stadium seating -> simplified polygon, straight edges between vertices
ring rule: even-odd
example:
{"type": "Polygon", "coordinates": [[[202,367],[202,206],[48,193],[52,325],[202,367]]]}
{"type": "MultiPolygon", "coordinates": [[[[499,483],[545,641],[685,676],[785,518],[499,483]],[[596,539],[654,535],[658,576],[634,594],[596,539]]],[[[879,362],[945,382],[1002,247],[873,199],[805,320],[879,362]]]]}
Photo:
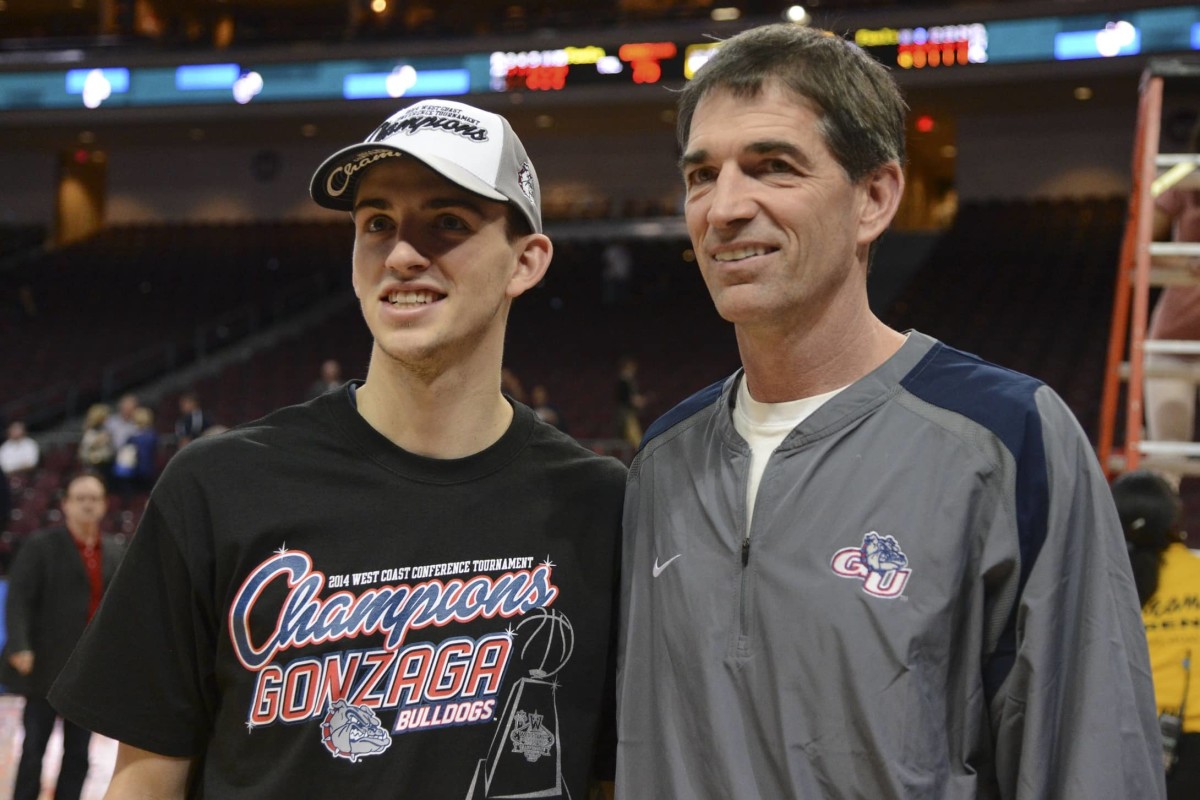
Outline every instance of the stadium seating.
{"type": "MultiPolygon", "coordinates": [[[[345,378],[364,376],[371,342],[347,287],[350,229],[343,224],[281,223],[246,226],[172,226],[113,229],[89,242],[57,252],[20,277],[35,287],[40,316],[18,326],[19,349],[4,348],[7,373],[21,372],[26,389],[74,377],[79,395],[100,390],[102,367],[145,345],[175,342],[178,354],[198,354],[196,326],[243,305],[258,308],[257,330],[294,320],[311,298],[292,301],[280,294],[300,279],[325,287],[326,294],[346,294],[343,309],[262,349],[252,349],[190,385],[220,425],[235,425],[304,398],[323,359],[339,359],[345,378]]],[[[1043,379],[1063,396],[1089,434],[1095,431],[1115,268],[1125,210],[1122,198],[967,202],[925,263],[881,316],[898,329],[916,328],[987,359],[1043,379]]],[[[685,238],[629,239],[635,272],[623,302],[603,303],[602,254],[610,239],[579,234],[557,240],[554,262],[543,284],[518,300],[511,315],[504,363],[528,389],[541,383],[564,414],[572,434],[601,450],[612,447],[617,359],[628,353],[640,361],[639,384],[651,400],[642,417],[647,424],[687,395],[729,374],[739,364],[732,328],[714,312],[685,238]]],[[[73,461],[73,447],[46,451],[41,470],[16,484],[9,539],[54,521],[56,490],[73,461]]],[[[151,399],[164,440],[161,461],[169,460],[179,389],[151,399]]],[[[114,499],[109,528],[132,534],[146,498],[114,499]]],[[[230,339],[250,332],[230,330],[230,339]]]]}
{"type": "Polygon", "coordinates": [[[943,237],[924,267],[882,317],[894,327],[918,329],[986,359],[1043,380],[1061,394],[1090,436],[1096,429],[1117,259],[1124,220],[1124,199],[1110,198],[992,201],[963,204],[952,229],[943,237]]]}
{"type": "Polygon", "coordinates": [[[92,238],[0,271],[0,295],[29,298],[6,315],[5,346],[0,353],[0,413],[39,427],[81,410],[87,404],[180,367],[286,317],[345,285],[350,232],[345,225],[259,223],[255,224],[130,226],[111,228],[92,238]]]}

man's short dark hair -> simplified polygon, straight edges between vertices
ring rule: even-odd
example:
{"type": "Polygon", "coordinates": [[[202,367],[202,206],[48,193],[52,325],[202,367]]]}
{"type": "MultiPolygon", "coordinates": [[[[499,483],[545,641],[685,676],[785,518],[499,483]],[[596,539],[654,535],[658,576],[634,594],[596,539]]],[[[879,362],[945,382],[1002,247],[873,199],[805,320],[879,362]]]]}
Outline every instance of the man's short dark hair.
{"type": "Polygon", "coordinates": [[[533,230],[531,225],[528,220],[518,207],[512,203],[506,203],[506,232],[508,240],[512,242],[519,238],[532,234],[533,230]]]}
{"type": "Polygon", "coordinates": [[[755,98],[769,82],[776,81],[799,98],[809,101],[821,120],[820,129],[827,146],[852,181],[857,181],[889,161],[904,162],[906,104],[888,70],[857,46],[830,32],[783,22],[751,29],[728,39],[681,92],[678,99],[677,134],[681,148],[686,149],[693,117],[699,101],[712,91],[725,90],[740,98],[755,98]]]}

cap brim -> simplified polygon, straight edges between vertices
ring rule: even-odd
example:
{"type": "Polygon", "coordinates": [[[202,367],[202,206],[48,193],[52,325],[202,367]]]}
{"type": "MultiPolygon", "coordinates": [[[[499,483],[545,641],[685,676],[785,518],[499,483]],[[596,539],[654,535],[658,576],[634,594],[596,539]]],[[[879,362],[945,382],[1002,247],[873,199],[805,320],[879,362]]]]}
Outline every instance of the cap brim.
{"type": "Polygon", "coordinates": [[[380,158],[387,158],[388,154],[405,155],[415,159],[463,189],[488,199],[506,203],[510,200],[464,168],[441,157],[418,153],[391,144],[377,143],[360,143],[343,149],[329,157],[317,168],[310,182],[310,195],[317,204],[330,209],[349,211],[353,209],[356,183],[362,172],[373,163],[364,164],[346,179],[340,192],[333,191],[330,182],[338,170],[354,163],[363,156],[376,151],[383,153],[380,158]]]}

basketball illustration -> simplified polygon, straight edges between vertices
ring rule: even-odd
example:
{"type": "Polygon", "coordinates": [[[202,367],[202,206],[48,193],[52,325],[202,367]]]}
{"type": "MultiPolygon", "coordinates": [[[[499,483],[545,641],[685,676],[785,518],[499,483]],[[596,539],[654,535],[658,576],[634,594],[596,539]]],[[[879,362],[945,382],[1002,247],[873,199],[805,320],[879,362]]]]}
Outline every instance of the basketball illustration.
{"type": "Polygon", "coordinates": [[[567,617],[560,612],[543,608],[530,613],[516,626],[518,656],[534,678],[546,678],[560,671],[569,659],[573,650],[574,642],[573,629],[567,617]]]}

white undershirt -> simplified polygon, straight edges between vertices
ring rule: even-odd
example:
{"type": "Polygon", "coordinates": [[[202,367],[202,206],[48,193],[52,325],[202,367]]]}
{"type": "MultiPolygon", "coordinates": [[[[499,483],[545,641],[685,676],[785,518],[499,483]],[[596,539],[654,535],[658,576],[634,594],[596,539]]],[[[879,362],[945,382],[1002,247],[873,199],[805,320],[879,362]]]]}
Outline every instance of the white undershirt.
{"type": "Polygon", "coordinates": [[[793,429],[830,399],[847,387],[842,387],[820,395],[779,403],[762,403],[751,398],[744,376],[738,388],[733,418],[735,428],[751,447],[751,461],[747,491],[747,506],[746,529],[748,530],[752,519],[757,492],[769,458],[774,451],[793,429]]]}

